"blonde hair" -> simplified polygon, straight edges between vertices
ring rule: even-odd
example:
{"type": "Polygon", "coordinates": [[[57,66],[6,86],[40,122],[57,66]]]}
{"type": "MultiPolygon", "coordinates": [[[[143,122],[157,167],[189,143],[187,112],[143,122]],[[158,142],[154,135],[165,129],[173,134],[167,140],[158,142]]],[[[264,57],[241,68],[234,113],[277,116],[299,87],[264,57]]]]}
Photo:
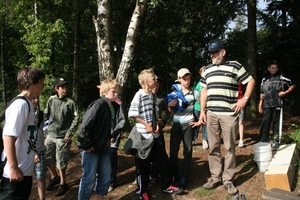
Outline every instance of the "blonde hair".
{"type": "Polygon", "coordinates": [[[143,89],[145,87],[147,80],[148,82],[151,78],[155,78],[155,75],[152,68],[148,68],[150,69],[146,69],[140,72],[140,74],[138,76],[139,83],[143,89]]]}
{"type": "Polygon", "coordinates": [[[103,96],[104,93],[109,93],[107,92],[111,89],[118,88],[118,84],[116,80],[114,79],[108,78],[110,79],[106,79],[101,82],[100,89],[100,96],[103,96]]]}

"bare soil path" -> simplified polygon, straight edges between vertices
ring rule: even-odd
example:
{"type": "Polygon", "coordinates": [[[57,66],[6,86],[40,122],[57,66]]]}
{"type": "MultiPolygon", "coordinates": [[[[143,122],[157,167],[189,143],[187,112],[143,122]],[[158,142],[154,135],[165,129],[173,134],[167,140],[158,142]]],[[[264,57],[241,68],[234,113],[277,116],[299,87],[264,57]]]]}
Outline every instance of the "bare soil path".
{"type": "MultiPolygon", "coordinates": [[[[239,192],[245,194],[247,200],[257,200],[262,199],[262,195],[267,191],[264,177],[264,173],[259,171],[255,162],[253,159],[253,145],[258,141],[259,135],[259,128],[261,119],[250,121],[245,121],[245,132],[244,139],[245,147],[243,148],[236,147],[237,167],[236,166],[235,186],[238,188],[239,192]]],[[[149,193],[152,199],[165,200],[169,200],[173,199],[180,200],[206,200],[233,199],[233,197],[227,194],[223,186],[220,186],[215,189],[208,191],[202,188],[202,186],[210,176],[207,158],[207,150],[203,150],[201,143],[202,139],[200,134],[193,148],[193,154],[189,184],[183,194],[175,195],[164,194],[161,190],[159,185],[149,188],[149,193]]],[[[134,200],[139,198],[135,193],[136,186],[131,184],[134,180],[134,161],[133,157],[125,154],[121,150],[118,152],[119,156],[119,162],[118,185],[115,190],[108,194],[104,199],[109,200],[134,200]]],[[[60,197],[55,197],[55,191],[47,192],[47,199],[52,200],[72,200],[77,199],[78,187],[81,175],[81,157],[78,148],[74,145],[72,149],[71,158],[67,172],[67,183],[69,187],[69,191],[64,195],[60,197]]],[[[295,124],[300,125],[300,117],[296,117],[284,120],[283,129],[283,133],[294,131],[291,129],[288,130],[291,124],[295,124]]],[[[292,192],[296,193],[300,192],[300,182],[298,173],[296,175],[292,192]]],[[[38,199],[36,184],[35,180],[30,199],[34,200],[38,199]]],[[[167,152],[169,149],[169,134],[167,132],[165,136],[167,152]]],[[[182,158],[182,152],[178,155],[182,158]]],[[[93,195],[91,199],[95,199],[95,195],[93,195]]],[[[222,150],[223,156],[225,152],[222,150]]],[[[238,140],[235,144],[238,145],[238,140]]]]}

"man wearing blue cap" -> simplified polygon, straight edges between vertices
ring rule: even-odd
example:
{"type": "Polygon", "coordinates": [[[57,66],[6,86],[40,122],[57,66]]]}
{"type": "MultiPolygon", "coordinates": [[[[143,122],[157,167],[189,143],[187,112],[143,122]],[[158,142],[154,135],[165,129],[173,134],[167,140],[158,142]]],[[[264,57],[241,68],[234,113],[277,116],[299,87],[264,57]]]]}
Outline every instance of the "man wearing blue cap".
{"type": "Polygon", "coordinates": [[[234,195],[238,193],[237,188],[233,185],[233,181],[235,173],[236,162],[235,151],[235,142],[238,131],[239,113],[245,106],[255,86],[255,81],[253,78],[245,69],[241,64],[235,61],[226,61],[225,57],[226,53],[224,44],[220,41],[215,41],[209,47],[209,52],[212,63],[207,66],[206,67],[201,78],[201,86],[203,87],[200,100],[202,105],[201,107],[200,122],[207,124],[209,151],[208,158],[211,176],[203,186],[204,189],[210,190],[221,184],[222,182],[229,195],[234,195]],[[226,151],[224,166],[224,171],[222,168],[222,161],[220,148],[221,144],[221,134],[223,135],[224,147],[226,151]],[[246,90],[242,99],[238,99],[238,82],[240,82],[244,85],[247,84],[246,90]]]}

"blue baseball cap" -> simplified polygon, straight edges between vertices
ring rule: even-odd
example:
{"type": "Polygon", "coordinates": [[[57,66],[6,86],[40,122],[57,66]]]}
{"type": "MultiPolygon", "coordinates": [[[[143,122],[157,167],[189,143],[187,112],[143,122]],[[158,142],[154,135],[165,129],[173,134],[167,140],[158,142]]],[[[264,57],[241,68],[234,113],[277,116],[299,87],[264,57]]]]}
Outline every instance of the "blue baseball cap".
{"type": "Polygon", "coordinates": [[[224,44],[220,41],[216,41],[211,44],[210,45],[208,51],[209,52],[214,52],[219,51],[223,49],[225,49],[225,48],[224,44]]]}

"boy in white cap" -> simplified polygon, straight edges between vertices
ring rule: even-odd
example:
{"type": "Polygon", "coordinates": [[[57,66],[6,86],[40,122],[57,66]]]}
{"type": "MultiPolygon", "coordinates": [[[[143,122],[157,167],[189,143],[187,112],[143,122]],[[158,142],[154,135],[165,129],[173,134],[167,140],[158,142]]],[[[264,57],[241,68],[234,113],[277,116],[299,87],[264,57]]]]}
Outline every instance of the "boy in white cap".
{"type": "Polygon", "coordinates": [[[168,95],[167,99],[169,111],[174,114],[173,119],[173,125],[171,130],[170,145],[170,165],[172,173],[176,181],[180,181],[179,183],[180,187],[186,188],[187,184],[191,161],[192,155],[192,147],[193,135],[194,131],[193,129],[195,121],[194,113],[194,104],[198,97],[199,99],[199,92],[190,88],[191,79],[191,75],[190,71],[186,68],[181,68],[177,73],[177,83],[172,85],[174,89],[172,93],[168,95]],[[181,173],[180,172],[178,164],[178,154],[180,146],[181,141],[183,141],[183,153],[184,159],[183,161],[181,173]]]}

